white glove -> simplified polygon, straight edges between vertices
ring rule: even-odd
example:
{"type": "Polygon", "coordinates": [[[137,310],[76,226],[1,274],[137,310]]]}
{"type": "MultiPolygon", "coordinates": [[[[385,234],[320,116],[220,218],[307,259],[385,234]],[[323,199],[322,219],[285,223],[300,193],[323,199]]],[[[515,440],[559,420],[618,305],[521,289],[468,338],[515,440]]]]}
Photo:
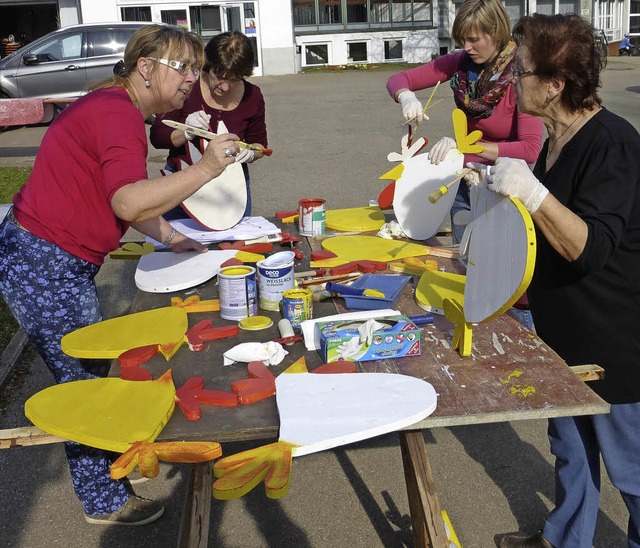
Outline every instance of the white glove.
{"type": "Polygon", "coordinates": [[[247,148],[243,148],[241,145],[240,151],[235,157],[235,163],[250,163],[254,161],[255,157],[254,151],[247,148]]]}
{"type": "MultiPolygon", "coordinates": [[[[211,115],[207,114],[201,110],[188,115],[185,121],[185,124],[191,126],[201,129],[205,130],[209,130],[209,124],[211,115]]],[[[185,130],[185,136],[187,140],[191,141],[195,136],[195,134],[191,132],[185,130]]]]}
{"type": "Polygon", "coordinates": [[[487,175],[487,165],[475,162],[468,162],[466,165],[466,169],[456,171],[456,175],[460,175],[465,172],[463,179],[469,188],[470,187],[480,184],[484,180],[487,175]],[[467,172],[467,169],[473,170],[471,172],[467,172]]]}
{"type": "Polygon", "coordinates": [[[547,188],[537,180],[526,163],[522,159],[502,158],[498,158],[491,169],[487,179],[487,188],[494,191],[499,194],[505,196],[518,198],[530,214],[535,213],[549,192],[547,188]]]}
{"type": "Polygon", "coordinates": [[[429,119],[427,115],[423,115],[423,107],[421,103],[417,98],[414,92],[409,90],[405,90],[398,95],[397,99],[401,106],[403,115],[406,120],[415,120],[418,122],[429,119]]]}
{"type": "Polygon", "coordinates": [[[449,137],[443,137],[432,147],[428,154],[428,157],[432,164],[437,165],[443,161],[447,155],[449,151],[457,147],[455,140],[449,137]]]}

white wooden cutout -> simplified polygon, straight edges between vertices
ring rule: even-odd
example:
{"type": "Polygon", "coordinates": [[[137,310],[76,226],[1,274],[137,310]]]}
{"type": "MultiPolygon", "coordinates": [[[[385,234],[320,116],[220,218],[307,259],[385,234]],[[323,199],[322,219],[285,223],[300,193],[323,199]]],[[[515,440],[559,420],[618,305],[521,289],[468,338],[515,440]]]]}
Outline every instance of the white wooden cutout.
{"type": "Polygon", "coordinates": [[[142,256],[139,261],[134,278],[137,287],[143,291],[161,293],[173,292],[196,286],[214,277],[219,271],[222,264],[236,255],[237,250],[210,250],[205,253],[193,252],[178,253],[168,252],[157,252],[142,256]]]}
{"type": "Polygon", "coordinates": [[[322,374],[300,373],[296,374],[281,374],[276,379],[276,397],[280,419],[279,439],[297,445],[292,455],[296,457],[367,439],[409,426],[427,417],[436,409],[437,395],[432,385],[420,379],[398,374],[372,373],[338,374],[322,374]]]}
{"type": "Polygon", "coordinates": [[[511,199],[503,197],[487,189],[482,183],[471,188],[473,211],[473,221],[467,226],[467,230],[471,230],[469,244],[464,302],[464,314],[467,322],[476,323],[487,320],[508,308],[524,292],[530,281],[535,260],[535,233],[531,219],[526,210],[511,199]]]}
{"type": "MultiPolygon", "coordinates": [[[[247,203],[247,192],[242,165],[234,162],[226,168],[222,174],[207,183],[187,199],[183,201],[182,205],[188,215],[205,227],[211,230],[225,230],[234,226],[242,219],[247,203]]],[[[200,159],[201,155],[196,146],[189,140],[188,145],[193,165],[200,159]]],[[[217,130],[217,134],[228,133],[226,126],[220,120],[217,130]]],[[[185,169],[189,164],[183,162],[180,168],[185,169]]],[[[204,147],[208,146],[209,141],[203,141],[204,147]]]]}
{"type": "Polygon", "coordinates": [[[404,169],[401,177],[396,181],[393,208],[398,222],[406,234],[411,238],[417,240],[427,239],[435,235],[452,206],[460,182],[456,183],[434,204],[429,201],[428,196],[457,177],[456,172],[463,168],[464,155],[456,149],[452,149],[438,166],[431,163],[426,152],[403,161],[404,169]]]}

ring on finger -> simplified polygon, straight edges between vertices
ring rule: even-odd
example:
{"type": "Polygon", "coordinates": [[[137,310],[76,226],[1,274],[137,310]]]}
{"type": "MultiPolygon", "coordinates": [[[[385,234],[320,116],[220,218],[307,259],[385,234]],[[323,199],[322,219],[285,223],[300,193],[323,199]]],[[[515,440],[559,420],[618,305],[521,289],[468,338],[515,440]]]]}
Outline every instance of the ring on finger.
{"type": "Polygon", "coordinates": [[[232,147],[227,147],[224,152],[226,157],[231,157],[235,156],[235,149],[232,147]]]}

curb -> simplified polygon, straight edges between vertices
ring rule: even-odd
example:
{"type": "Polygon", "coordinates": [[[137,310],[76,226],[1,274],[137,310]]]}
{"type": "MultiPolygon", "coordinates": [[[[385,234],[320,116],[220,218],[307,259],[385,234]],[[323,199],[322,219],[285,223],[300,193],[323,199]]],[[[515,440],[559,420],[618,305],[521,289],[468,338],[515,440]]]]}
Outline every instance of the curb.
{"type": "Polygon", "coordinates": [[[19,329],[15,334],[8,345],[5,349],[0,357],[0,388],[2,388],[6,380],[13,368],[20,358],[28,344],[28,337],[22,329],[19,329]]]}

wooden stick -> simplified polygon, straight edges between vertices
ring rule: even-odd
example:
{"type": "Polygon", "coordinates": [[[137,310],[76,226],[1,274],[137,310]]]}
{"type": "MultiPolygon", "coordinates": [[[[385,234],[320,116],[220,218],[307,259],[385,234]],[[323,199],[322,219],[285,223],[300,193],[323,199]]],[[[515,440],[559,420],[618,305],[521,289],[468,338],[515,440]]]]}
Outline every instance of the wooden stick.
{"type": "Polygon", "coordinates": [[[422,114],[424,115],[429,107],[430,104],[432,99],[440,84],[440,81],[438,81],[436,85],[435,85],[427,102],[423,110],[423,112],[422,114]]]}
{"type": "Polygon", "coordinates": [[[461,174],[450,182],[445,185],[441,186],[435,191],[428,196],[429,201],[433,204],[437,203],[441,197],[447,194],[450,188],[456,183],[469,173],[473,171],[471,168],[466,168],[461,174]]]}
{"type": "Polygon", "coordinates": [[[55,443],[66,441],[65,439],[54,436],[43,431],[33,426],[25,427],[0,430],[0,449],[5,449],[23,446],[31,446],[55,443]]]}
{"type": "Polygon", "coordinates": [[[362,272],[356,272],[354,273],[345,274],[337,275],[333,275],[315,278],[299,281],[298,284],[299,286],[304,287],[311,285],[321,284],[330,281],[342,280],[347,281],[353,281],[350,279],[356,279],[362,276],[362,272]]]}

